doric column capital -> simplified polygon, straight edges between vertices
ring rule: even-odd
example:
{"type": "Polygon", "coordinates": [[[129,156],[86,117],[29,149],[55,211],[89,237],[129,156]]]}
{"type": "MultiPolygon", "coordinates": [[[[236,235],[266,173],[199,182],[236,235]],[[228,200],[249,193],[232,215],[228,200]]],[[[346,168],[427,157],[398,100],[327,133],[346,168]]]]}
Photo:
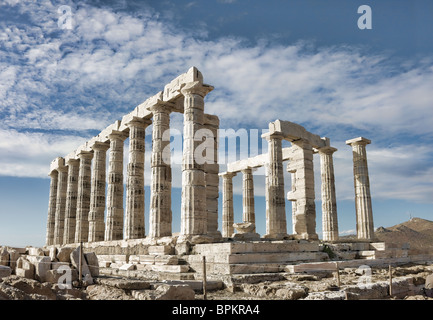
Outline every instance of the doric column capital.
{"type": "Polygon", "coordinates": [[[105,151],[109,149],[110,148],[110,144],[106,142],[95,141],[90,147],[91,149],[95,151],[98,150],[105,151]]]}
{"type": "Polygon", "coordinates": [[[226,179],[230,179],[237,175],[237,173],[235,172],[224,172],[220,173],[217,175],[221,176],[221,177],[226,179]]]}
{"type": "Polygon", "coordinates": [[[80,151],[77,155],[78,158],[83,159],[92,159],[94,155],[93,152],[87,151],[81,150],[83,151],[80,151]]]}
{"type": "Polygon", "coordinates": [[[118,140],[123,141],[127,138],[128,138],[128,134],[124,132],[115,130],[114,130],[107,136],[110,140],[110,141],[114,140],[118,140]]]}
{"type": "Polygon", "coordinates": [[[371,140],[367,139],[363,137],[357,137],[359,138],[350,139],[352,140],[347,140],[346,143],[348,145],[354,146],[355,145],[364,145],[364,146],[371,143],[371,140]]]}
{"type": "Polygon", "coordinates": [[[214,89],[214,87],[209,85],[203,84],[199,81],[193,81],[195,82],[190,82],[185,84],[185,85],[181,90],[181,94],[185,95],[197,94],[204,98],[208,93],[214,89]]]}
{"type": "Polygon", "coordinates": [[[79,163],[79,159],[69,158],[71,159],[66,160],[66,165],[78,165],[79,163]]]}
{"type": "Polygon", "coordinates": [[[241,170],[242,174],[252,174],[252,167],[247,167],[241,170]]]}
{"type": "Polygon", "coordinates": [[[158,101],[154,104],[148,107],[147,109],[153,113],[158,112],[167,113],[167,114],[171,113],[173,105],[173,103],[160,100],[156,100],[158,101]]]}
{"type": "Polygon", "coordinates": [[[137,127],[146,128],[153,122],[149,119],[145,119],[138,117],[134,117],[126,124],[129,128],[133,127],[137,127]]]}
{"type": "Polygon", "coordinates": [[[261,135],[261,138],[265,139],[269,142],[270,140],[277,139],[281,140],[284,139],[284,135],[280,132],[274,132],[272,133],[268,132],[261,135]]]}
{"type": "Polygon", "coordinates": [[[331,155],[339,149],[337,149],[333,147],[327,146],[325,147],[319,148],[318,150],[319,154],[326,154],[331,155]]]}

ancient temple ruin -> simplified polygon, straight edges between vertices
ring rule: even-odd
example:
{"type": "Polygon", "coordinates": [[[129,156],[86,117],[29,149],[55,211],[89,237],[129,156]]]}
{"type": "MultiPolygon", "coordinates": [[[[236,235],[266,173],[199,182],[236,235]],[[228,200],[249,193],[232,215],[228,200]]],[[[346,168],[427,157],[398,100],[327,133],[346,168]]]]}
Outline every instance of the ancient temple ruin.
{"type": "MultiPolygon", "coordinates": [[[[220,172],[218,161],[218,139],[219,117],[205,113],[204,98],[214,88],[204,83],[201,72],[193,67],[165,86],[163,90],[140,104],[135,109],[66,156],[53,159],[50,170],[51,179],[46,239],[46,246],[59,246],[83,243],[101,256],[113,251],[106,249],[112,245],[117,254],[134,255],[146,255],[151,251],[163,254],[192,253],[209,256],[209,261],[229,263],[243,260],[238,254],[235,260],[220,258],[225,254],[258,252],[265,246],[264,252],[273,252],[279,256],[262,255],[247,259],[250,264],[257,262],[281,264],[298,261],[322,261],[316,228],[315,188],[313,154],[318,153],[320,157],[323,241],[336,244],[339,240],[333,157],[337,149],[331,146],[329,138],[319,136],[292,122],[277,120],[269,124],[269,131],[261,136],[268,143],[268,153],[229,163],[225,172],[220,172]],[[171,202],[172,175],[169,133],[172,112],[183,113],[183,141],[181,215],[180,235],[173,236],[171,202]],[[257,234],[254,201],[254,187],[252,169],[265,167],[266,222],[266,235],[257,234]],[[240,171],[243,176],[243,222],[234,224],[233,191],[232,178],[240,171]],[[151,172],[145,172],[145,129],[152,124],[151,172]],[[151,176],[150,210],[145,214],[144,174],[151,176]],[[203,154],[198,136],[208,135],[214,143],[207,146],[206,159],[199,159],[203,154]],[[222,177],[222,229],[218,230],[219,177],[222,177]],[[291,201],[293,232],[288,232],[286,218],[286,200],[291,201]],[[284,189],[284,171],[290,173],[292,190],[286,195],[284,189]],[[129,162],[123,164],[125,139],[129,139],[129,162]],[[197,246],[193,249],[181,249],[184,243],[197,246]],[[290,141],[291,147],[282,148],[282,140],[290,141]],[[126,167],[126,195],[124,195],[124,167],[126,167]],[[295,257],[292,252],[310,252],[295,257]],[[149,220],[149,230],[145,231],[145,219],[149,220]],[[150,248],[156,245],[164,245],[161,249],[150,248]],[[239,245],[247,242],[251,248],[239,245]],[[108,173],[106,160],[109,151],[108,173]],[[126,208],[122,207],[126,196],[126,208]]],[[[364,251],[374,240],[374,234],[366,151],[365,146],[371,141],[362,137],[346,141],[353,149],[357,236],[364,251]]],[[[191,257],[188,263],[192,266],[195,260],[191,257]]]]}

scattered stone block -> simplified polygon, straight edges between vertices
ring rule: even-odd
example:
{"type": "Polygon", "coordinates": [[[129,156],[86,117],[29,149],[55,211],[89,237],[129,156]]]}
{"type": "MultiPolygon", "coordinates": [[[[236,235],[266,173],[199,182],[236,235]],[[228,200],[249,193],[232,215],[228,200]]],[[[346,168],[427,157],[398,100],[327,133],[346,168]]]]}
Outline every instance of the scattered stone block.
{"type": "Polygon", "coordinates": [[[188,285],[175,285],[161,284],[154,290],[132,290],[131,293],[134,298],[138,300],[194,300],[195,296],[194,290],[188,285]]]}
{"type": "Polygon", "coordinates": [[[14,271],[16,267],[16,263],[19,257],[20,257],[20,253],[16,250],[11,248],[8,249],[9,255],[9,264],[12,270],[13,271],[14,271]]]}
{"type": "Polygon", "coordinates": [[[2,279],[2,278],[10,276],[12,273],[12,271],[10,267],[9,266],[5,266],[1,265],[0,268],[0,279],[2,279]]]}
{"type": "Polygon", "coordinates": [[[46,280],[46,275],[47,271],[51,269],[51,261],[50,257],[46,256],[30,256],[29,254],[28,259],[34,266],[35,268],[35,280],[37,280],[41,282],[45,282],[46,280]]]}
{"type": "Polygon", "coordinates": [[[92,277],[96,277],[99,276],[99,264],[97,256],[94,252],[89,252],[91,253],[85,253],[84,255],[90,271],[92,277]]]}
{"type": "Polygon", "coordinates": [[[0,266],[9,266],[9,254],[5,246],[0,249],[0,266]]]}
{"type": "Polygon", "coordinates": [[[137,265],[134,264],[126,264],[122,265],[119,269],[120,270],[126,271],[135,270],[135,266],[137,265]]]}
{"type": "Polygon", "coordinates": [[[28,246],[27,251],[29,256],[45,256],[45,255],[44,251],[41,248],[29,247],[28,246]]]}
{"type": "MultiPolygon", "coordinates": [[[[81,260],[82,266],[82,271],[83,281],[88,285],[93,283],[93,279],[91,275],[91,273],[83,253],[83,256],[81,260]]],[[[71,262],[74,267],[78,270],[79,270],[80,256],[80,247],[77,247],[76,249],[71,252],[70,257],[71,262]]]]}
{"type": "Polygon", "coordinates": [[[49,249],[49,253],[48,255],[53,263],[53,261],[57,261],[56,255],[57,251],[57,248],[56,247],[52,247],[49,249]]]}
{"type": "Polygon", "coordinates": [[[15,275],[17,275],[17,276],[29,279],[34,279],[35,277],[34,267],[33,269],[27,269],[16,267],[15,270],[15,275]]]}
{"type": "Polygon", "coordinates": [[[168,255],[173,254],[173,247],[169,245],[160,245],[158,246],[149,246],[148,251],[149,254],[152,255],[168,255]]]}
{"type": "Polygon", "coordinates": [[[68,247],[63,247],[58,249],[58,252],[56,256],[59,262],[71,262],[70,256],[74,248],[68,247]]]}

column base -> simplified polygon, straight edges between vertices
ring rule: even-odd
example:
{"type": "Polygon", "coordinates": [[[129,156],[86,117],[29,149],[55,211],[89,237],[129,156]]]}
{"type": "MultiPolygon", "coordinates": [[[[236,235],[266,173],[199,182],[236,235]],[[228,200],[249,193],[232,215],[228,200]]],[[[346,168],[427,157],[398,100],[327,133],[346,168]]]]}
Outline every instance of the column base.
{"type": "Polygon", "coordinates": [[[219,236],[220,237],[207,234],[202,234],[204,235],[180,235],[177,239],[177,243],[180,244],[178,243],[188,242],[192,244],[200,244],[209,243],[220,242],[222,239],[221,235],[219,236]]]}
{"type": "Polygon", "coordinates": [[[311,234],[305,233],[301,233],[303,234],[294,234],[292,235],[293,239],[298,240],[319,240],[318,235],[315,233],[311,234]]]}
{"type": "Polygon", "coordinates": [[[262,238],[270,240],[280,240],[289,239],[290,236],[286,233],[276,233],[272,234],[264,234],[262,238]]]}
{"type": "Polygon", "coordinates": [[[247,241],[260,240],[260,235],[257,233],[252,232],[248,232],[246,233],[235,233],[232,235],[232,239],[234,240],[241,241],[247,241]]]}

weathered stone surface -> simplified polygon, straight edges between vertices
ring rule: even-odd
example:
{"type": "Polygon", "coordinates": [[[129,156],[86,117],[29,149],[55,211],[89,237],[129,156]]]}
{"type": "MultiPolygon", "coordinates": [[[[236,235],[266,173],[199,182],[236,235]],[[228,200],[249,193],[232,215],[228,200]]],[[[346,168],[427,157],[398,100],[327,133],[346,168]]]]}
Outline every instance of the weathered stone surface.
{"type": "Polygon", "coordinates": [[[97,256],[94,252],[89,252],[91,253],[85,253],[84,256],[88,265],[92,277],[96,277],[99,276],[99,264],[97,256]]]}
{"type": "Polygon", "coordinates": [[[282,299],[287,300],[295,300],[306,297],[308,292],[307,288],[294,283],[288,282],[275,284],[268,282],[256,284],[242,284],[241,287],[244,292],[261,297],[265,297],[282,299]]]}
{"type": "Polygon", "coordinates": [[[150,288],[150,284],[148,281],[138,280],[123,279],[107,278],[98,278],[94,280],[98,284],[117,288],[127,290],[139,290],[148,289],[150,288]]]}
{"type": "Polygon", "coordinates": [[[0,279],[2,279],[2,278],[10,276],[12,272],[11,268],[9,266],[5,266],[1,265],[0,268],[0,279]]]}
{"type": "Polygon", "coordinates": [[[57,256],[56,258],[57,252],[57,248],[55,247],[51,247],[49,250],[49,256],[52,262],[55,261],[57,261],[57,256]]]}
{"type": "Polygon", "coordinates": [[[35,267],[35,279],[39,281],[44,282],[46,281],[46,275],[47,271],[51,269],[51,261],[50,257],[46,256],[30,256],[30,254],[27,258],[35,267]]]}
{"type": "Polygon", "coordinates": [[[155,290],[133,290],[131,293],[134,298],[138,300],[194,300],[195,296],[195,292],[190,286],[186,285],[173,285],[163,284],[158,286],[155,290]]]}
{"type": "Polygon", "coordinates": [[[8,248],[9,256],[9,265],[13,271],[16,267],[16,263],[19,257],[20,257],[20,253],[16,249],[8,248]]]}
{"type": "Polygon", "coordinates": [[[62,247],[58,249],[58,251],[56,257],[57,258],[59,262],[71,262],[70,255],[74,249],[75,248],[69,247],[62,247]]]}
{"type": "Polygon", "coordinates": [[[29,256],[43,256],[45,255],[43,249],[39,248],[32,247],[28,247],[27,250],[29,256]]]}
{"type": "Polygon", "coordinates": [[[7,247],[1,247],[0,250],[0,265],[3,266],[8,266],[9,264],[9,254],[6,248],[7,247]]]}
{"type": "Polygon", "coordinates": [[[121,289],[109,286],[101,285],[91,285],[86,288],[86,292],[88,295],[89,300],[133,300],[133,298],[127,294],[126,293],[123,289],[121,289]]]}
{"type": "Polygon", "coordinates": [[[127,271],[131,270],[135,270],[135,264],[125,264],[123,265],[118,269],[121,270],[127,271]]]}
{"type": "MultiPolygon", "coordinates": [[[[82,271],[83,281],[88,285],[93,283],[93,279],[91,275],[91,273],[83,253],[83,256],[81,260],[82,264],[82,271]]],[[[71,262],[74,267],[78,270],[79,270],[80,255],[80,247],[78,247],[73,251],[71,252],[70,257],[71,262]]]]}
{"type": "Polygon", "coordinates": [[[28,269],[18,268],[18,266],[15,270],[15,275],[17,275],[17,276],[29,279],[34,279],[35,276],[34,269],[28,269]]]}
{"type": "Polygon", "coordinates": [[[40,283],[39,281],[23,278],[16,276],[11,276],[4,279],[4,284],[8,285],[20,290],[26,294],[29,295],[37,294],[35,295],[45,296],[47,299],[54,300],[56,299],[56,295],[51,289],[51,285],[48,283],[40,283]]]}

